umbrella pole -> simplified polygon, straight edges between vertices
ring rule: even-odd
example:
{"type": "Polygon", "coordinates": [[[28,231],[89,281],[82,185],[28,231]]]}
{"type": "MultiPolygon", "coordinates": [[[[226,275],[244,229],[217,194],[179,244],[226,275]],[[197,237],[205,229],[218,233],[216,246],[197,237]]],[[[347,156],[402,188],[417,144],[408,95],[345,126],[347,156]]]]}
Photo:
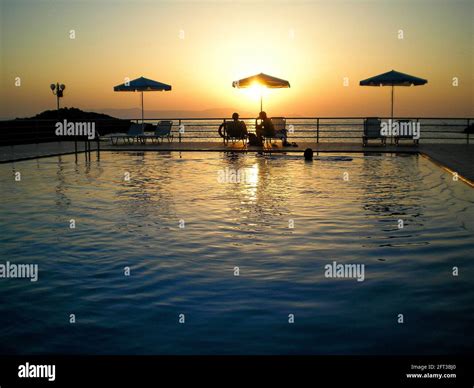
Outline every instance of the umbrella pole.
{"type": "Polygon", "coordinates": [[[393,123],[394,102],[394,85],[392,85],[391,96],[391,117],[393,123]]]}
{"type": "Polygon", "coordinates": [[[142,114],[142,125],[144,122],[144,110],[143,95],[143,90],[141,93],[141,98],[142,114]]]}
{"type": "MultiPolygon", "coordinates": [[[[391,134],[393,129],[394,107],[394,86],[392,83],[391,98],[391,125],[390,132],[391,134]]],[[[393,134],[392,134],[391,139],[391,144],[393,144],[393,134]]]]}

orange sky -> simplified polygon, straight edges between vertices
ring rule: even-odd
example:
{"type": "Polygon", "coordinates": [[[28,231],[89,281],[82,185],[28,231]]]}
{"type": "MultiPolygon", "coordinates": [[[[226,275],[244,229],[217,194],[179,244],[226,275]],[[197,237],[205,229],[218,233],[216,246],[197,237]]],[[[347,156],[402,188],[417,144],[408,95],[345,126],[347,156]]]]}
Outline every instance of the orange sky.
{"type": "Polygon", "coordinates": [[[221,108],[229,111],[258,112],[258,96],[232,88],[232,81],[261,72],[289,80],[292,89],[270,90],[265,97],[265,109],[273,115],[344,116],[389,115],[390,88],[359,87],[359,80],[393,69],[428,79],[426,86],[396,89],[395,115],[450,117],[473,116],[473,3],[468,1],[434,2],[378,1],[261,2],[251,1],[231,3],[209,2],[133,1],[44,1],[4,0],[1,4],[1,117],[22,117],[55,108],[55,100],[49,88],[51,82],[59,81],[68,85],[61,105],[93,110],[139,108],[138,93],[113,93],[113,86],[141,75],[173,85],[173,92],[146,94],[145,108],[152,110],[196,111],[221,108]],[[21,77],[21,86],[15,86],[15,77],[21,77]],[[453,86],[453,77],[459,78],[459,86],[453,86]],[[70,30],[75,30],[76,38],[70,40],[70,30]],[[349,85],[343,86],[344,77],[348,77],[349,85]],[[403,39],[399,39],[399,30],[403,30],[403,39]]]}

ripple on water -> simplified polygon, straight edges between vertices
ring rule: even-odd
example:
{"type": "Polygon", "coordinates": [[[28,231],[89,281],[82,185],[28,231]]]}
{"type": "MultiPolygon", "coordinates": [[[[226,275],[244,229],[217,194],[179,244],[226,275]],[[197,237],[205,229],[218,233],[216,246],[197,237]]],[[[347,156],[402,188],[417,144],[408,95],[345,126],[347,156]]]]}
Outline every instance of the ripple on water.
{"type": "Polygon", "coordinates": [[[0,279],[0,317],[2,341],[0,353],[30,353],[251,354],[309,353],[318,354],[434,354],[472,351],[473,340],[463,334],[473,330],[474,289],[470,280],[474,278],[474,191],[424,158],[391,156],[350,156],[351,160],[318,159],[309,164],[294,156],[230,155],[215,153],[102,153],[101,160],[75,164],[73,155],[15,163],[22,172],[22,182],[14,182],[11,164],[0,165],[2,200],[0,204],[0,258],[19,263],[37,263],[40,268],[40,281],[0,279]],[[365,280],[325,278],[325,265],[332,262],[365,264],[365,280]],[[245,182],[219,183],[218,173],[226,169],[247,171],[245,182]],[[404,313],[407,323],[402,327],[395,324],[398,313],[404,313]],[[177,316],[186,313],[186,326],[178,325],[177,316]],[[68,325],[70,313],[76,314],[77,325],[68,325]],[[288,325],[288,314],[295,314],[295,325],[288,325]],[[451,276],[454,265],[461,269],[458,277],[451,276]],[[75,219],[76,229],[69,229],[70,220],[75,219]],[[130,173],[130,181],[124,181],[124,172],[130,173]],[[124,276],[125,267],[130,267],[130,276],[124,276]],[[404,228],[397,227],[402,218],[404,228]]]}

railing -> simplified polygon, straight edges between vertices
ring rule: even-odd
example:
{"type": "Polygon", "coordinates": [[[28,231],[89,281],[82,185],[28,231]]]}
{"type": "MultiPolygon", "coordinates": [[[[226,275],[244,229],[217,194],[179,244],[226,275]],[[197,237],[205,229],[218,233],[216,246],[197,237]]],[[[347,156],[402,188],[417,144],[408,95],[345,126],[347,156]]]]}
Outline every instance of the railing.
{"type": "MultiPolygon", "coordinates": [[[[295,118],[286,118],[286,122],[289,140],[296,139],[306,142],[361,142],[365,117],[299,117],[295,118]]],[[[421,133],[420,141],[432,143],[470,143],[470,134],[465,129],[474,122],[473,118],[429,118],[397,117],[393,120],[409,120],[420,123],[421,133]]],[[[146,119],[146,123],[157,122],[161,120],[173,120],[173,131],[179,142],[192,141],[209,141],[222,140],[217,131],[220,124],[231,119],[215,118],[184,118],[180,119],[168,118],[160,119],[146,119]]],[[[255,132],[256,118],[239,118],[246,122],[249,132],[255,132]]],[[[391,119],[388,117],[379,117],[382,121],[391,119]]],[[[141,122],[139,118],[132,121],[141,122]]]]}
{"type": "MultiPolygon", "coordinates": [[[[314,143],[327,142],[347,142],[358,143],[362,141],[364,117],[290,117],[286,119],[289,141],[295,140],[314,143]]],[[[84,140],[84,137],[56,136],[55,131],[55,125],[59,120],[47,120],[26,119],[0,122],[0,145],[62,141],[71,141],[84,140]]],[[[474,118],[435,118],[397,117],[393,120],[409,120],[419,123],[421,132],[420,143],[470,143],[470,133],[465,129],[474,122],[474,118]]],[[[161,120],[173,120],[173,133],[178,142],[213,141],[220,141],[222,137],[218,136],[218,127],[223,121],[232,119],[214,118],[154,118],[145,120],[146,123],[155,123],[161,120]]],[[[113,120],[107,119],[84,120],[94,122],[97,131],[101,136],[116,132],[126,132],[131,122],[140,122],[140,119],[113,120]]],[[[247,123],[247,127],[250,132],[255,131],[256,118],[240,118],[247,123]]],[[[379,117],[382,121],[390,119],[387,117],[379,117]]]]}

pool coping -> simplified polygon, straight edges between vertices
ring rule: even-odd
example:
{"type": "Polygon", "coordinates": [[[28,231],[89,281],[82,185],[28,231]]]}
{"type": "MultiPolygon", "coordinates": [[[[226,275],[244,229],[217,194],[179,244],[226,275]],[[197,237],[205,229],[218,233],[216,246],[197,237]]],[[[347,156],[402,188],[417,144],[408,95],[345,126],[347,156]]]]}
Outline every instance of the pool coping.
{"type": "Polygon", "coordinates": [[[448,172],[452,174],[452,175],[457,174],[458,178],[459,179],[472,188],[474,188],[474,180],[470,180],[470,179],[460,174],[456,171],[450,168],[441,162],[440,162],[432,157],[426,153],[422,151],[421,150],[418,154],[427,159],[434,164],[448,172]]]}

